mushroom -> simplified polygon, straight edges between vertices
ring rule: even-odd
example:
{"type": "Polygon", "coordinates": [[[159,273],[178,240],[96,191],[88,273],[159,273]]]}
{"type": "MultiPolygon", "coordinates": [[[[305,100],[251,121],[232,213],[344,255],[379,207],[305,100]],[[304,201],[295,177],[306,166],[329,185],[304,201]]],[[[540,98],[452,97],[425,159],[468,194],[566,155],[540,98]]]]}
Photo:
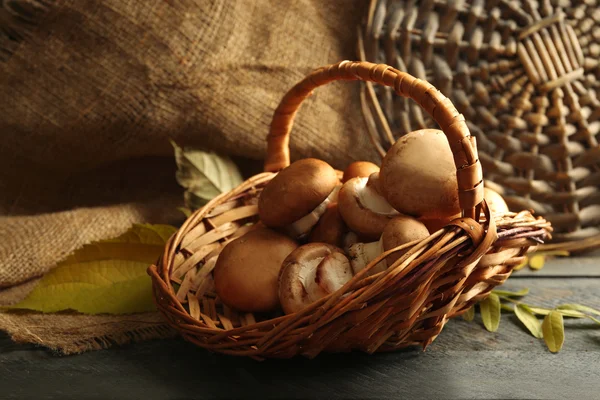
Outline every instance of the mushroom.
{"type": "Polygon", "coordinates": [[[328,204],[336,201],[340,183],[335,170],[328,164],[320,160],[309,158],[297,161],[281,171],[267,184],[260,195],[258,205],[259,218],[266,226],[283,230],[294,238],[304,238],[326,210],[328,204]]]}
{"type": "Polygon", "coordinates": [[[379,184],[379,173],[372,173],[369,178],[359,177],[353,178],[344,183],[339,192],[338,199],[338,205],[339,211],[344,221],[352,231],[356,232],[365,240],[377,240],[380,236],[385,226],[392,217],[399,215],[399,212],[392,207],[380,193],[379,184]]]}
{"type": "Polygon", "coordinates": [[[484,187],[484,197],[489,207],[491,214],[494,215],[496,214],[501,215],[510,211],[505,201],[501,195],[495,191],[489,188],[484,187]]]}
{"type": "Polygon", "coordinates": [[[278,278],[282,263],[287,256],[299,246],[296,242],[284,235],[267,228],[262,228],[251,231],[227,244],[219,255],[213,273],[216,292],[223,303],[234,309],[245,312],[266,312],[276,310],[279,304],[278,289],[278,278]]]}
{"type": "MultiPolygon", "coordinates": [[[[408,216],[399,216],[390,220],[386,226],[379,240],[375,242],[367,243],[357,243],[349,247],[349,255],[354,274],[356,274],[363,269],[373,260],[384,252],[415,240],[421,240],[426,238],[430,235],[426,226],[418,220],[408,216]]],[[[372,275],[381,272],[385,270],[404,254],[408,250],[400,250],[388,256],[371,269],[367,275],[372,275]]]]}
{"type": "Polygon", "coordinates": [[[334,292],[340,288],[352,278],[352,269],[347,258],[339,248],[325,243],[310,243],[299,247],[295,250],[284,260],[279,277],[279,298],[282,308],[286,314],[298,312],[313,302],[334,292]]]}
{"type": "Polygon", "coordinates": [[[320,242],[330,244],[342,248],[344,245],[344,238],[348,230],[339,212],[338,203],[329,203],[325,212],[321,217],[310,233],[308,240],[310,242],[320,242]]]}
{"type": "MultiPolygon", "coordinates": [[[[505,201],[501,195],[495,191],[486,187],[484,190],[484,198],[486,199],[492,215],[501,215],[510,211],[505,201]]],[[[446,226],[453,220],[461,217],[461,212],[454,215],[447,217],[435,217],[431,218],[421,217],[419,219],[428,229],[431,234],[446,226]]]]}
{"type": "Polygon", "coordinates": [[[342,183],[344,183],[351,179],[355,177],[368,177],[372,174],[380,171],[380,167],[373,163],[365,161],[357,161],[352,163],[344,170],[343,174],[342,183]]]}
{"type": "Polygon", "coordinates": [[[457,173],[453,155],[446,137],[442,131],[434,129],[423,129],[405,134],[389,150],[383,160],[380,173],[382,194],[395,209],[404,214],[416,217],[437,218],[450,217],[460,212],[458,193],[457,173]]]}
{"type": "Polygon", "coordinates": [[[343,238],[343,249],[346,254],[348,254],[349,248],[353,245],[357,243],[359,243],[359,239],[358,235],[354,232],[350,231],[350,232],[346,233],[343,238]]]}
{"type": "Polygon", "coordinates": [[[417,219],[421,222],[426,226],[430,233],[434,233],[441,229],[447,225],[452,221],[461,217],[461,213],[456,214],[449,217],[438,217],[428,218],[422,217],[417,219]]]}

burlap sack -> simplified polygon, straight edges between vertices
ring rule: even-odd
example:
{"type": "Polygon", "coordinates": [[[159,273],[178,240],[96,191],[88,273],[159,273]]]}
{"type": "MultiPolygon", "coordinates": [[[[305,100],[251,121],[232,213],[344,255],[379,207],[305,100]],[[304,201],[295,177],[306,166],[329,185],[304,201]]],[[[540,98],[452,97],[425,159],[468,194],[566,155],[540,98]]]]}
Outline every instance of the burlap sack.
{"type": "MultiPolygon", "coordinates": [[[[0,7],[0,133],[0,270],[1,304],[13,303],[24,297],[35,285],[36,279],[75,249],[90,241],[119,235],[135,222],[174,223],[173,209],[182,195],[174,180],[174,165],[169,137],[181,144],[209,147],[228,154],[260,160],[264,157],[266,135],[273,110],[285,92],[314,67],[355,57],[357,27],[366,10],[368,0],[308,0],[286,1],[208,0],[126,2],[119,0],[7,0],[0,7]]],[[[301,110],[291,142],[292,157],[311,156],[323,158],[339,168],[355,158],[373,160],[376,156],[364,131],[356,84],[336,84],[318,91],[301,110]]],[[[18,316],[18,326],[28,325],[29,317],[18,316]]],[[[2,327],[10,323],[11,314],[2,314],[2,327]]]]}
{"type": "Polygon", "coordinates": [[[36,343],[62,354],[75,354],[87,351],[104,349],[116,345],[121,345],[138,341],[172,337],[176,336],[177,332],[165,325],[161,316],[157,313],[142,313],[125,316],[103,315],[104,316],[72,315],[63,313],[51,314],[42,314],[27,312],[16,312],[10,314],[0,313],[0,326],[11,335],[14,341],[25,343],[36,343]]]}

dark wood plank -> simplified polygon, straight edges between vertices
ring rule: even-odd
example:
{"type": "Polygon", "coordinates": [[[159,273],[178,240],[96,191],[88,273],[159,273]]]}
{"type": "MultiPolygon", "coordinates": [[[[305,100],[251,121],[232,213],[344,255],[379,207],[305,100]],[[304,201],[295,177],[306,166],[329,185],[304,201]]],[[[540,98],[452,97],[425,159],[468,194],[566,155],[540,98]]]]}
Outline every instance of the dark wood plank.
{"type": "MultiPolygon", "coordinates": [[[[0,340],[0,357],[2,397],[8,399],[34,398],[39,399],[107,399],[256,398],[320,398],[337,399],[360,398],[560,398],[597,399],[600,391],[600,329],[587,321],[568,320],[565,346],[559,354],[549,354],[542,342],[527,334],[511,314],[504,314],[498,333],[485,332],[477,315],[475,322],[468,323],[460,319],[450,321],[442,333],[426,352],[414,349],[388,354],[369,355],[358,353],[320,356],[316,359],[273,360],[261,362],[212,354],[181,340],[154,341],[74,356],[60,357],[30,345],[15,345],[4,336],[0,340]]],[[[504,288],[516,290],[527,286],[533,291],[527,298],[529,302],[542,305],[570,302],[580,302],[600,308],[600,279],[538,279],[522,278],[509,280],[504,288]]]]}

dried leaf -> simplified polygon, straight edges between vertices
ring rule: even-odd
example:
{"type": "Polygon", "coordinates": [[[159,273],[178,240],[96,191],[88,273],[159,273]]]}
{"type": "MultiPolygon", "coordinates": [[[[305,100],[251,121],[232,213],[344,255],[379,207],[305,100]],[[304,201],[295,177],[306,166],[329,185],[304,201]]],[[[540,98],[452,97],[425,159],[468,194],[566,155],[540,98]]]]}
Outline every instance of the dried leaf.
{"type": "Polygon", "coordinates": [[[462,314],[462,318],[466,321],[472,321],[474,318],[475,310],[475,306],[471,306],[466,312],[462,314]]]}
{"type": "Polygon", "coordinates": [[[146,272],[147,267],[156,261],[162,252],[166,241],[176,231],[175,227],[164,225],[135,225],[129,231],[117,238],[87,245],[77,251],[43,277],[41,281],[24,300],[10,308],[35,310],[45,312],[55,312],[69,309],[89,314],[109,313],[118,314],[150,311],[155,309],[152,297],[151,281],[146,272]]]}
{"type": "Polygon", "coordinates": [[[509,291],[505,290],[500,290],[496,289],[491,292],[498,295],[499,296],[510,297],[521,297],[525,296],[529,293],[529,289],[527,287],[516,292],[509,291]]]}
{"type": "Polygon", "coordinates": [[[533,312],[527,306],[519,304],[514,307],[514,313],[523,324],[531,333],[534,337],[539,338],[543,337],[542,331],[542,327],[541,323],[537,318],[533,312]]]}
{"type": "Polygon", "coordinates": [[[549,350],[554,353],[560,351],[564,342],[564,330],[563,317],[561,313],[553,310],[545,317],[542,324],[543,336],[545,342],[549,350]]]}
{"type": "Polygon", "coordinates": [[[500,322],[501,310],[501,305],[499,297],[495,293],[491,293],[488,297],[479,303],[480,305],[480,310],[483,322],[485,327],[488,331],[495,332],[498,328],[500,322]]]}
{"type": "Polygon", "coordinates": [[[185,195],[186,205],[192,209],[200,208],[213,198],[224,192],[230,191],[242,183],[242,177],[237,167],[230,158],[209,151],[185,149],[172,142],[174,148],[176,161],[178,168],[176,175],[177,182],[186,189],[185,195]]]}

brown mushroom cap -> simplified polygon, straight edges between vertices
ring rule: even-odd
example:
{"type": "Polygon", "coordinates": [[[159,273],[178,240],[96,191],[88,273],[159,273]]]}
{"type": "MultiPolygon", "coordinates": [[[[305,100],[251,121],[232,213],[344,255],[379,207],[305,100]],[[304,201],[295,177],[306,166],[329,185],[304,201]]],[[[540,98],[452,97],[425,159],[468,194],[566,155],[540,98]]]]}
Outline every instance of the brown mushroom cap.
{"type": "Polygon", "coordinates": [[[277,309],[279,304],[278,291],[278,278],[283,260],[294,250],[299,246],[296,242],[284,235],[266,228],[251,231],[241,237],[230,242],[223,249],[218,258],[213,273],[216,292],[225,305],[240,311],[249,312],[265,312],[277,309]]]}
{"type": "Polygon", "coordinates": [[[375,164],[370,162],[364,161],[357,161],[350,164],[344,171],[342,181],[344,183],[349,180],[355,177],[369,177],[372,173],[379,172],[380,168],[375,164]]]}
{"type": "Polygon", "coordinates": [[[431,234],[436,232],[444,227],[453,220],[461,217],[461,212],[456,214],[448,217],[438,217],[428,218],[422,217],[417,219],[425,225],[431,234]]]}
{"type": "Polygon", "coordinates": [[[384,196],[393,207],[404,214],[420,217],[442,217],[455,215],[460,211],[455,163],[446,136],[442,131],[434,129],[421,129],[407,134],[399,139],[390,149],[384,158],[380,172],[381,186],[384,196]]]}
{"type": "MultiPolygon", "coordinates": [[[[398,216],[389,221],[384,230],[381,238],[384,252],[410,242],[427,238],[430,234],[426,226],[421,222],[414,218],[407,216],[398,216]]],[[[387,264],[390,266],[405,253],[408,249],[398,251],[386,257],[387,264]]]]}
{"type": "MultiPolygon", "coordinates": [[[[354,274],[358,273],[365,268],[374,260],[380,256],[384,252],[413,241],[425,239],[429,236],[429,232],[425,226],[417,220],[411,217],[402,215],[393,218],[386,225],[379,240],[371,243],[356,243],[349,247],[348,252],[354,274]]],[[[375,265],[368,271],[367,275],[373,275],[384,271],[410,249],[403,249],[395,252],[389,255],[375,265]]]]}
{"type": "Polygon", "coordinates": [[[266,186],[260,195],[258,206],[260,220],[267,226],[277,228],[286,226],[296,221],[311,212],[325,200],[339,183],[336,171],[327,163],[318,159],[306,158],[295,162],[278,173],[266,186]]]}
{"type": "Polygon", "coordinates": [[[509,211],[509,209],[504,199],[500,194],[493,190],[489,188],[485,187],[484,190],[484,196],[492,214],[503,214],[509,211]]]}
{"type": "Polygon", "coordinates": [[[338,195],[338,209],[344,221],[351,230],[359,234],[359,236],[365,240],[377,240],[380,236],[391,217],[384,214],[379,214],[365,207],[360,203],[358,189],[364,182],[365,178],[355,177],[346,182],[342,187],[338,195]]]}
{"type": "Polygon", "coordinates": [[[338,205],[337,203],[331,203],[311,232],[309,236],[309,242],[322,242],[342,248],[344,245],[344,238],[348,230],[339,212],[338,205]]]}
{"type": "Polygon", "coordinates": [[[287,314],[299,311],[308,305],[340,287],[352,277],[349,261],[340,248],[323,243],[310,243],[297,248],[284,260],[279,277],[279,299],[283,310],[287,314]]]}

